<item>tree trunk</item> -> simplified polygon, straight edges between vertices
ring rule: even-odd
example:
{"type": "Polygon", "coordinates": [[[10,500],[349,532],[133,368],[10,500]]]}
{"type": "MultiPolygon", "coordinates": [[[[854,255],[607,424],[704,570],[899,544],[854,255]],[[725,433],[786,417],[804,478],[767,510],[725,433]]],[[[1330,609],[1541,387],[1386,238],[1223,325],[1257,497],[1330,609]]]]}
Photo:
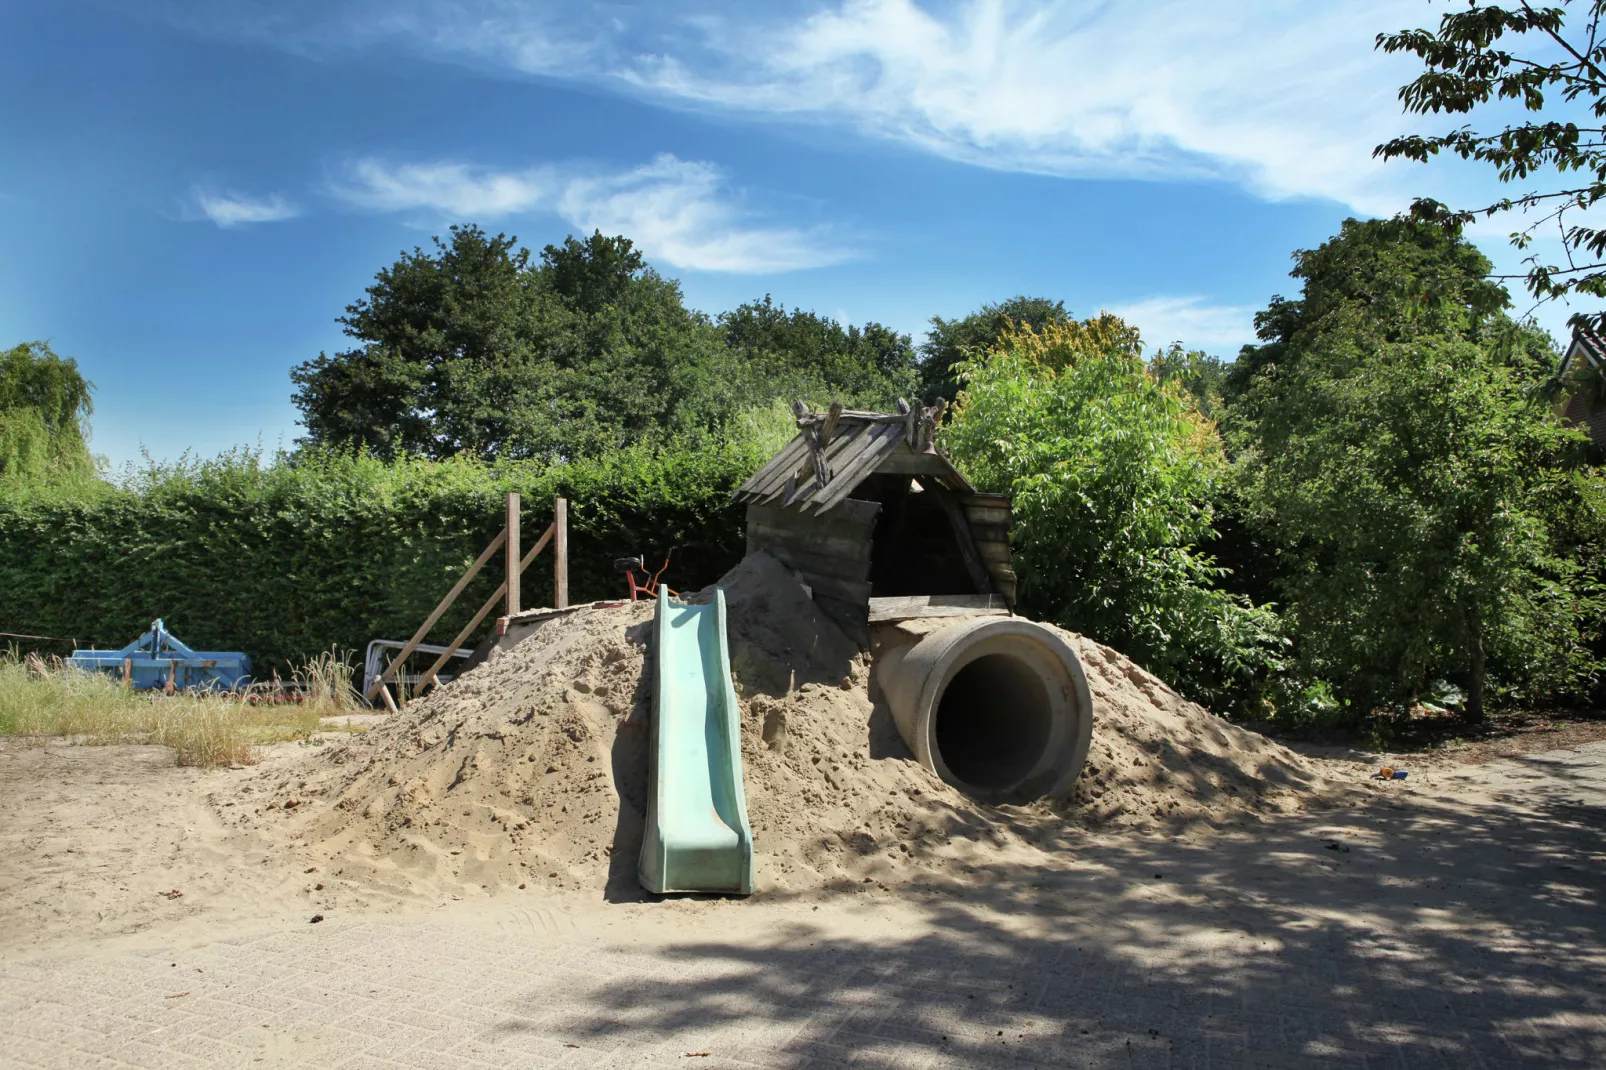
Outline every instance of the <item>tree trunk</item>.
{"type": "Polygon", "coordinates": [[[1465,708],[1465,719],[1472,723],[1481,723],[1484,719],[1484,690],[1486,662],[1479,607],[1475,603],[1469,608],[1468,619],[1471,643],[1469,683],[1465,708]]]}

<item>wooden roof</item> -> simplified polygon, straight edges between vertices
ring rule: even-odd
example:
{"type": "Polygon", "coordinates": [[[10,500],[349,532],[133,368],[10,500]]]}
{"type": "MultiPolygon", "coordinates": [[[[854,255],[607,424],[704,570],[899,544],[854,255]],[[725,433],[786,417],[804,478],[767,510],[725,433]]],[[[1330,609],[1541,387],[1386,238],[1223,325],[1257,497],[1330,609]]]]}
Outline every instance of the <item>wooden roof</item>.
{"type": "Polygon", "coordinates": [[[955,490],[972,491],[972,487],[935,445],[934,434],[944,408],[942,401],[930,408],[912,407],[900,398],[898,414],[848,410],[835,402],[826,413],[811,413],[799,402],[793,402],[800,433],[735,492],[738,501],[800,507],[804,512],[821,513],[843,501],[862,480],[879,471],[936,477],[955,490]]]}

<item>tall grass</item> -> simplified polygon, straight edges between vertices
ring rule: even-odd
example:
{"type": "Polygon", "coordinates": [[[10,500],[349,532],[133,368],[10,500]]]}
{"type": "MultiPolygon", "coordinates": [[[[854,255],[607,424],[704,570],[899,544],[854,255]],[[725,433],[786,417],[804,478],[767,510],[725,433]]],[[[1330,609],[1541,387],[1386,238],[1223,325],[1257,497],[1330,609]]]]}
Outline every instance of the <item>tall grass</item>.
{"type": "Polygon", "coordinates": [[[296,674],[306,693],[305,702],[289,704],[261,701],[264,695],[215,693],[173,694],[128,690],[108,675],[78,670],[56,659],[0,654],[0,735],[37,739],[59,736],[83,744],[143,743],[172,747],[180,765],[210,767],[251,763],[256,745],[310,737],[319,729],[319,717],[349,712],[356,706],[349,669],[332,654],[313,659],[296,674]]]}
{"type": "Polygon", "coordinates": [[[329,651],[309,658],[295,673],[295,679],[304,697],[304,707],[322,717],[353,713],[360,706],[360,698],[353,683],[353,669],[333,651],[329,651]]]}

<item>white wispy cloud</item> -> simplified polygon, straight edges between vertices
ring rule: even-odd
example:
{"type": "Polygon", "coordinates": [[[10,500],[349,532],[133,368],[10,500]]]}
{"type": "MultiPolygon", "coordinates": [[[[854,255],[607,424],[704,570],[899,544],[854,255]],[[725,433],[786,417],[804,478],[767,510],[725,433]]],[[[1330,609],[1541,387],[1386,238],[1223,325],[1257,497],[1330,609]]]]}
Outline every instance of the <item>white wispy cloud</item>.
{"type": "Polygon", "coordinates": [[[378,211],[421,211],[453,219],[491,220],[540,212],[555,214],[578,229],[628,234],[650,258],[684,269],[755,274],[784,272],[841,263],[859,255],[853,244],[829,228],[773,225],[749,207],[713,164],[663,154],[638,167],[612,171],[580,165],[553,165],[521,170],[500,170],[457,162],[395,163],[373,158],[354,160],[329,184],[332,194],[352,205],[378,211]]]}
{"type": "Polygon", "coordinates": [[[196,186],[191,191],[190,199],[193,218],[209,220],[221,228],[227,229],[249,224],[273,222],[295,218],[301,214],[300,208],[279,194],[260,197],[229,191],[218,191],[196,186]]]}
{"type": "Polygon", "coordinates": [[[425,163],[393,163],[373,158],[355,159],[340,176],[331,181],[331,192],[349,204],[380,211],[425,210],[457,218],[473,217],[491,219],[547,208],[560,184],[549,169],[499,172],[452,161],[425,163]]]}
{"type": "MultiPolygon", "coordinates": [[[[653,4],[510,3],[505,0],[335,0],[307,19],[236,15],[234,24],[294,48],[394,48],[489,70],[592,83],[680,107],[716,110],[766,120],[830,125],[979,166],[1066,175],[1224,179],[1264,198],[1326,197],[1366,212],[1389,213],[1407,205],[1411,193],[1453,194],[1470,179],[1452,167],[1435,167],[1429,190],[1421,168],[1372,160],[1372,147],[1418,123],[1403,116],[1395,91],[1421,69],[1412,58],[1379,54],[1373,47],[1377,32],[1436,22],[1445,0],[1347,0],[1343,3],[1252,0],[1208,5],[1186,0],[1118,4],[1092,0],[848,0],[757,5],[708,0],[653,4]]],[[[238,0],[229,10],[270,10],[238,0]]]]}
{"type": "Polygon", "coordinates": [[[1219,305],[1202,296],[1159,295],[1109,308],[1111,312],[1138,327],[1147,346],[1151,348],[1179,342],[1186,348],[1234,355],[1239,347],[1255,341],[1253,318],[1258,308],[1254,306],[1219,305]]]}

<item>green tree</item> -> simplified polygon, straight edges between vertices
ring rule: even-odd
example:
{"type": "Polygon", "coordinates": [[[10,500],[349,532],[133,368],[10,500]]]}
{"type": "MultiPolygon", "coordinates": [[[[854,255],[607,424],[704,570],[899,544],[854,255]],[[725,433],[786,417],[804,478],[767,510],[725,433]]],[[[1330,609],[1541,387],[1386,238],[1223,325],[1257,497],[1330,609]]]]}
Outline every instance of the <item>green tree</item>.
{"type": "Polygon", "coordinates": [[[1114,645],[1202,700],[1223,704],[1246,703],[1266,682],[1284,647],[1274,613],[1220,589],[1224,571],[1201,548],[1214,539],[1212,498],[1226,466],[1216,433],[1175,384],[1164,384],[1146,368],[1139,351],[1109,319],[1007,332],[994,349],[958,366],[965,383],[943,441],[967,477],[980,487],[1011,493],[1014,513],[1013,540],[1023,611],[1114,645]]]}
{"type": "Polygon", "coordinates": [[[1470,246],[1431,226],[1407,220],[1347,221],[1336,238],[1296,257],[1305,292],[1298,301],[1277,299],[1256,319],[1264,345],[1245,348],[1227,421],[1249,525],[1275,549],[1277,579],[1304,672],[1330,682],[1354,717],[1425,695],[1442,679],[1465,687],[1467,716],[1482,718],[1491,664],[1500,668],[1504,687],[1566,688],[1588,668],[1580,630],[1586,605],[1576,566],[1558,550],[1554,504],[1565,496],[1579,435],[1560,426],[1532,396],[1553,357],[1547,336],[1514,324],[1500,311],[1505,295],[1485,279],[1489,263],[1470,246]],[[1410,300],[1423,276],[1432,277],[1439,299],[1425,304],[1410,300]]]}
{"type": "Polygon", "coordinates": [[[97,465],[87,446],[94,385],[82,376],[74,359],[60,357],[44,342],[22,343],[0,353],[0,481],[25,482],[94,475],[97,465]]]}
{"type": "Polygon", "coordinates": [[[984,305],[977,311],[959,319],[946,320],[939,316],[932,317],[927,339],[920,347],[919,392],[928,405],[938,397],[954,400],[962,385],[958,365],[981,356],[998,344],[1010,330],[1024,326],[1040,332],[1051,324],[1066,325],[1072,321],[1062,302],[1038,297],[1016,296],[1000,303],[984,305]]]}
{"type": "MultiPolygon", "coordinates": [[[[1554,299],[1573,293],[1606,297],[1606,228],[1592,225],[1587,211],[1606,196],[1606,40],[1599,34],[1606,0],[1566,0],[1559,6],[1485,4],[1473,1],[1442,16],[1437,30],[1415,29],[1378,35],[1377,46],[1386,52],[1416,54],[1426,70],[1399,92],[1408,113],[1466,115],[1492,102],[1511,101],[1535,117],[1492,132],[1477,132],[1468,124],[1443,134],[1400,136],[1378,147],[1373,155],[1425,162],[1442,152],[1492,165],[1503,182],[1544,182],[1544,186],[1473,208],[1453,208],[1428,197],[1415,201],[1413,215],[1456,228],[1477,218],[1518,211],[1525,219],[1511,239],[1518,248],[1531,251],[1536,234],[1560,233],[1561,256],[1553,261],[1535,251],[1527,260],[1526,286],[1537,299],[1554,299]]],[[[1574,320],[1606,327],[1606,311],[1574,316],[1574,320]]]]}
{"type": "Polygon", "coordinates": [[[796,308],[789,312],[769,296],[747,303],[721,315],[717,322],[728,351],[752,383],[747,392],[758,402],[777,395],[811,400],[819,407],[838,399],[857,407],[890,408],[895,398],[912,394],[916,387],[916,360],[910,337],[874,322],[845,328],[833,319],[796,308]]]}
{"type": "Polygon", "coordinates": [[[723,416],[717,394],[725,378],[718,337],[708,319],[684,306],[678,284],[655,273],[626,238],[600,235],[544,248],[538,263],[512,238],[461,225],[430,251],[415,249],[378,274],[366,297],[350,306],[340,322],[361,347],[304,363],[291,372],[310,446],[363,447],[383,458],[406,452],[439,459],[464,454],[486,458],[566,458],[590,455],[672,433],[709,427],[723,416]]]}
{"type": "Polygon", "coordinates": [[[1229,402],[1241,396],[1258,376],[1300,359],[1304,337],[1341,317],[1364,323],[1377,342],[1398,341],[1406,337],[1439,334],[1469,338],[1509,304],[1509,296],[1501,285],[1486,279],[1492,265],[1474,246],[1432,224],[1399,218],[1367,221],[1345,220],[1337,237],[1316,249],[1297,251],[1291,277],[1303,281],[1302,297],[1291,300],[1277,295],[1254,319],[1261,345],[1245,347],[1225,375],[1224,391],[1229,402]]]}
{"type": "Polygon", "coordinates": [[[1169,347],[1157,351],[1148,362],[1148,370],[1160,383],[1174,383],[1188,396],[1199,413],[1207,418],[1215,418],[1223,403],[1228,366],[1219,358],[1198,350],[1185,351],[1179,343],[1173,343],[1169,347]]]}

